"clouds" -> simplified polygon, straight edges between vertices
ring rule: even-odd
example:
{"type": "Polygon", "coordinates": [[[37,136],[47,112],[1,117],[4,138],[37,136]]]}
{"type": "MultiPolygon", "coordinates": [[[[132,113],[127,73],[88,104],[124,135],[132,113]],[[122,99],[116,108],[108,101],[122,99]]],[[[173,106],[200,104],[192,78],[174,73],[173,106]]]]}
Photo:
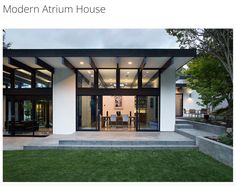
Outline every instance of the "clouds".
{"type": "Polygon", "coordinates": [[[164,29],[7,29],[6,40],[8,42],[12,42],[12,48],[18,49],[22,48],[26,49],[28,48],[35,49],[44,48],[48,49],[53,48],[179,48],[175,38],[167,34],[164,29]]]}

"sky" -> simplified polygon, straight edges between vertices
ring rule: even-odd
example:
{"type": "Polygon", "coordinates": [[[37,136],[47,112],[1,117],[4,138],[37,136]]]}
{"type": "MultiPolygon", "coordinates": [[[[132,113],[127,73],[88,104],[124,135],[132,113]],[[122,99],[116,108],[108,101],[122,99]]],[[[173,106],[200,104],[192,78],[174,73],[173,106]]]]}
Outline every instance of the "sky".
{"type": "Polygon", "coordinates": [[[12,44],[11,49],[53,49],[60,48],[97,48],[179,48],[175,37],[168,35],[164,29],[6,29],[6,42],[11,42],[12,44]]]}

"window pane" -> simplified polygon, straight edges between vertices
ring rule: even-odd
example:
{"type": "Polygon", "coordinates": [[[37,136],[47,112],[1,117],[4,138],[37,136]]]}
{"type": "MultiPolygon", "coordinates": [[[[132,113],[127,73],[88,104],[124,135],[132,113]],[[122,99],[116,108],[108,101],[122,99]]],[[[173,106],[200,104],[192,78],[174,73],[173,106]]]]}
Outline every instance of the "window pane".
{"type": "Polygon", "coordinates": [[[158,130],[159,128],[159,121],[158,112],[159,108],[158,103],[159,100],[157,96],[140,96],[139,99],[139,106],[138,104],[139,110],[139,121],[140,129],[143,130],[158,130]]]}
{"type": "Polygon", "coordinates": [[[10,73],[5,71],[3,73],[3,88],[11,88],[10,77],[10,73]]]}
{"type": "Polygon", "coordinates": [[[50,71],[46,70],[37,70],[36,73],[36,88],[49,88],[53,87],[51,86],[52,78],[52,73],[50,71]]]}
{"type": "Polygon", "coordinates": [[[157,70],[143,70],[142,73],[142,87],[145,88],[159,88],[159,71],[157,70]]]}
{"type": "Polygon", "coordinates": [[[99,72],[99,88],[116,88],[116,69],[100,69],[99,72]]]}
{"type": "Polygon", "coordinates": [[[97,111],[97,96],[78,96],[77,102],[78,106],[78,121],[80,129],[96,129],[97,127],[97,116],[98,118],[97,111]]]}
{"type": "Polygon", "coordinates": [[[15,72],[15,88],[31,88],[31,73],[27,71],[21,69],[17,69],[15,72]]]}
{"type": "Polygon", "coordinates": [[[92,70],[78,70],[78,80],[77,78],[78,84],[78,88],[90,88],[94,87],[94,70],[90,69],[92,70]]]}
{"type": "Polygon", "coordinates": [[[126,88],[133,89],[138,88],[138,70],[136,69],[121,69],[120,72],[120,88],[126,88]]]}

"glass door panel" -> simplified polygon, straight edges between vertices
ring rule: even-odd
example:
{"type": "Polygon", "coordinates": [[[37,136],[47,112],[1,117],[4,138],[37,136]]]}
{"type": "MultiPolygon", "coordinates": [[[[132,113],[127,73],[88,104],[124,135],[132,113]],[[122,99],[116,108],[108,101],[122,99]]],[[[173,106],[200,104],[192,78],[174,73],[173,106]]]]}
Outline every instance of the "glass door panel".
{"type": "Polygon", "coordinates": [[[98,96],[78,96],[77,99],[77,120],[77,129],[80,130],[98,130],[99,128],[99,120],[98,105],[98,96]]]}
{"type": "Polygon", "coordinates": [[[46,100],[42,99],[43,100],[37,100],[36,103],[36,114],[35,118],[37,122],[37,127],[35,129],[35,135],[50,135],[48,134],[52,133],[52,102],[50,100],[46,100]]]}
{"type": "Polygon", "coordinates": [[[137,112],[136,114],[137,130],[141,130],[145,131],[146,130],[150,130],[159,131],[159,97],[157,96],[137,96],[136,101],[136,106],[137,112]]]}
{"type": "Polygon", "coordinates": [[[6,134],[15,135],[33,135],[34,122],[32,116],[33,115],[32,110],[32,101],[30,100],[16,100],[18,101],[10,100],[12,101],[8,101],[8,116],[5,125],[6,134]]]}

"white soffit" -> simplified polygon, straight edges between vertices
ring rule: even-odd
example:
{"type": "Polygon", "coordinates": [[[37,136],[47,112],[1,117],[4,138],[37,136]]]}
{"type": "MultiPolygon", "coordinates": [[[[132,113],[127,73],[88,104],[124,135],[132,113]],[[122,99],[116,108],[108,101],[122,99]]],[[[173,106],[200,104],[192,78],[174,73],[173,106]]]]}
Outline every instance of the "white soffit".
{"type": "Polygon", "coordinates": [[[36,58],[32,57],[15,57],[12,59],[14,59],[32,68],[43,68],[39,66],[36,64],[36,58]]]}
{"type": "Polygon", "coordinates": [[[94,62],[98,69],[99,68],[116,68],[117,66],[117,58],[115,57],[94,57],[92,58],[94,62]]]}
{"type": "Polygon", "coordinates": [[[47,63],[49,65],[55,68],[66,68],[65,65],[62,64],[62,57],[40,57],[40,59],[47,63]]]}
{"type": "Polygon", "coordinates": [[[91,60],[87,57],[66,57],[67,60],[76,68],[91,68],[90,61],[91,60]]]}
{"type": "Polygon", "coordinates": [[[176,70],[180,68],[186,64],[192,59],[194,58],[192,57],[174,57],[174,62],[173,66],[174,66],[176,70]]]}
{"type": "Polygon", "coordinates": [[[121,57],[119,60],[119,67],[122,68],[139,68],[144,58],[145,57],[121,57]]]}
{"type": "Polygon", "coordinates": [[[170,58],[171,57],[147,57],[145,68],[161,68],[170,58]]]}
{"type": "Polygon", "coordinates": [[[4,65],[14,69],[14,68],[18,68],[17,67],[9,64],[9,58],[5,57],[3,59],[3,63],[4,65]]]}

